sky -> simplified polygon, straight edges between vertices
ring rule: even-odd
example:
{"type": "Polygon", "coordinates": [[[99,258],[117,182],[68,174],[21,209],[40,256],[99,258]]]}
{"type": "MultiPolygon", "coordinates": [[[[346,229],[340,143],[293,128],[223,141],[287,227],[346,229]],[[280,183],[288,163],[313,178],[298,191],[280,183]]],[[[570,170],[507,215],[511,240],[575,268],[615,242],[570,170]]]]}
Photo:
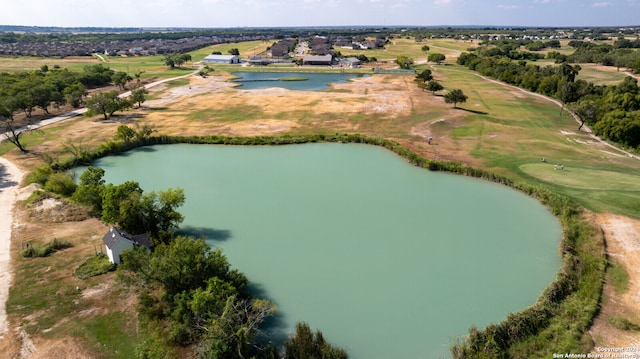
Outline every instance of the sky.
{"type": "Polygon", "coordinates": [[[4,1],[0,9],[0,25],[56,26],[65,27],[179,27],[213,28],[232,27],[342,26],[359,25],[366,26],[433,26],[448,25],[455,26],[472,25],[565,27],[580,26],[627,26],[640,25],[640,0],[12,0],[4,1]]]}

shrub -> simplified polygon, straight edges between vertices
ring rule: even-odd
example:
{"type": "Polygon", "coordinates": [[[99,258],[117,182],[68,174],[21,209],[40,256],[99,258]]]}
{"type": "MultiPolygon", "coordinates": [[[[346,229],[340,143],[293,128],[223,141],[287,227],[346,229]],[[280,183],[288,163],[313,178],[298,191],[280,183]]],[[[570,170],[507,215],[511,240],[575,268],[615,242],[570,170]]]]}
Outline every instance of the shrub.
{"type": "Polygon", "coordinates": [[[108,272],[114,270],[114,266],[109,260],[107,255],[99,253],[93,256],[92,256],[86,260],[75,270],[74,274],[77,278],[81,279],[85,279],[91,277],[100,275],[108,272]]]}
{"type": "Polygon", "coordinates": [[[49,166],[40,166],[42,167],[38,167],[32,172],[27,176],[27,182],[30,183],[37,183],[41,185],[44,185],[47,181],[48,180],[50,175],[54,173],[53,169],[49,166]]]}
{"type": "Polygon", "coordinates": [[[60,250],[72,247],[72,245],[69,241],[62,239],[54,238],[54,240],[41,247],[37,247],[29,244],[27,246],[20,254],[25,258],[45,257],[59,250],[60,250]]]}
{"type": "Polygon", "coordinates": [[[77,186],[75,182],[72,177],[68,174],[63,172],[57,172],[50,175],[43,187],[48,191],[65,196],[71,196],[75,191],[77,186]]]}

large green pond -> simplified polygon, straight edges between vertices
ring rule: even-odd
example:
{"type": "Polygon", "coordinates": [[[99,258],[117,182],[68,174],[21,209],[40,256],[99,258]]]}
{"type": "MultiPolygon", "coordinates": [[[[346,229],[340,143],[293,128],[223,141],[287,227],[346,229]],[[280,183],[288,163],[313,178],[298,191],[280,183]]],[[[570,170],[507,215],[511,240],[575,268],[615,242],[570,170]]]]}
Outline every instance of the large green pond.
{"type": "Polygon", "coordinates": [[[412,166],[383,148],[356,144],[309,144],[277,147],[244,147],[192,145],[167,145],[142,148],[123,155],[103,159],[94,164],[106,169],[106,181],[115,183],[136,179],[146,191],[177,187],[184,188],[186,196],[184,229],[190,233],[206,235],[211,246],[221,246],[232,264],[248,275],[254,289],[278,304],[279,313],[269,329],[282,336],[291,332],[295,322],[304,321],[321,330],[330,341],[345,348],[354,359],[433,358],[448,356],[450,344],[466,334],[471,325],[482,327],[533,304],[541,292],[553,279],[561,264],[557,249],[561,235],[559,223],[540,203],[520,193],[499,185],[456,175],[432,172],[412,166]]]}

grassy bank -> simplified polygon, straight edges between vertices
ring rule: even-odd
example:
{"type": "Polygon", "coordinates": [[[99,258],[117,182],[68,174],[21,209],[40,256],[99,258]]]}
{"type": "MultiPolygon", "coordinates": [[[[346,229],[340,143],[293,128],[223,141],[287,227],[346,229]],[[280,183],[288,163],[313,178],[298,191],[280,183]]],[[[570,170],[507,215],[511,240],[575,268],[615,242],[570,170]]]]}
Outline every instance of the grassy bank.
{"type": "Polygon", "coordinates": [[[466,341],[456,344],[452,349],[453,358],[520,358],[547,357],[554,352],[584,352],[590,349],[591,343],[584,334],[591,324],[599,308],[606,265],[602,235],[588,224],[579,205],[563,196],[552,192],[540,186],[517,183],[507,178],[485,170],[463,165],[457,162],[445,162],[428,160],[396,142],[381,138],[361,135],[336,133],[331,135],[236,137],[214,136],[194,136],[190,137],[170,136],[151,137],[135,143],[109,142],[92,151],[84,158],[70,158],[58,165],[58,169],[66,169],[79,163],[87,163],[104,156],[117,154],[139,146],[177,143],[231,145],[284,145],[321,142],[360,143],[381,146],[399,155],[413,165],[435,171],[444,171],[479,178],[506,185],[536,198],[555,214],[563,226],[563,236],[560,246],[563,263],[555,281],[545,290],[534,305],[520,312],[511,314],[501,323],[493,324],[482,330],[472,328],[466,341]]]}

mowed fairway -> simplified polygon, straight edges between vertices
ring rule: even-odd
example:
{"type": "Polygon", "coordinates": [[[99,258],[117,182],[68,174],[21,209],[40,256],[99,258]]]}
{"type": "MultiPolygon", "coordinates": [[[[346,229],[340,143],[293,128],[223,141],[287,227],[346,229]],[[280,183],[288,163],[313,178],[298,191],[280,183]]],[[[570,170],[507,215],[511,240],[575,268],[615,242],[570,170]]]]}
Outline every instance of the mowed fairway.
{"type": "Polygon", "coordinates": [[[610,66],[605,66],[593,64],[580,64],[581,68],[580,72],[577,78],[599,85],[614,85],[620,83],[626,77],[630,75],[622,69],[618,70],[616,67],[610,66]]]}
{"type": "Polygon", "coordinates": [[[551,184],[579,189],[598,190],[619,190],[623,187],[625,191],[636,192],[640,191],[640,175],[609,171],[588,169],[584,168],[564,167],[547,163],[541,163],[537,164],[526,164],[519,167],[526,173],[551,184]]]}

